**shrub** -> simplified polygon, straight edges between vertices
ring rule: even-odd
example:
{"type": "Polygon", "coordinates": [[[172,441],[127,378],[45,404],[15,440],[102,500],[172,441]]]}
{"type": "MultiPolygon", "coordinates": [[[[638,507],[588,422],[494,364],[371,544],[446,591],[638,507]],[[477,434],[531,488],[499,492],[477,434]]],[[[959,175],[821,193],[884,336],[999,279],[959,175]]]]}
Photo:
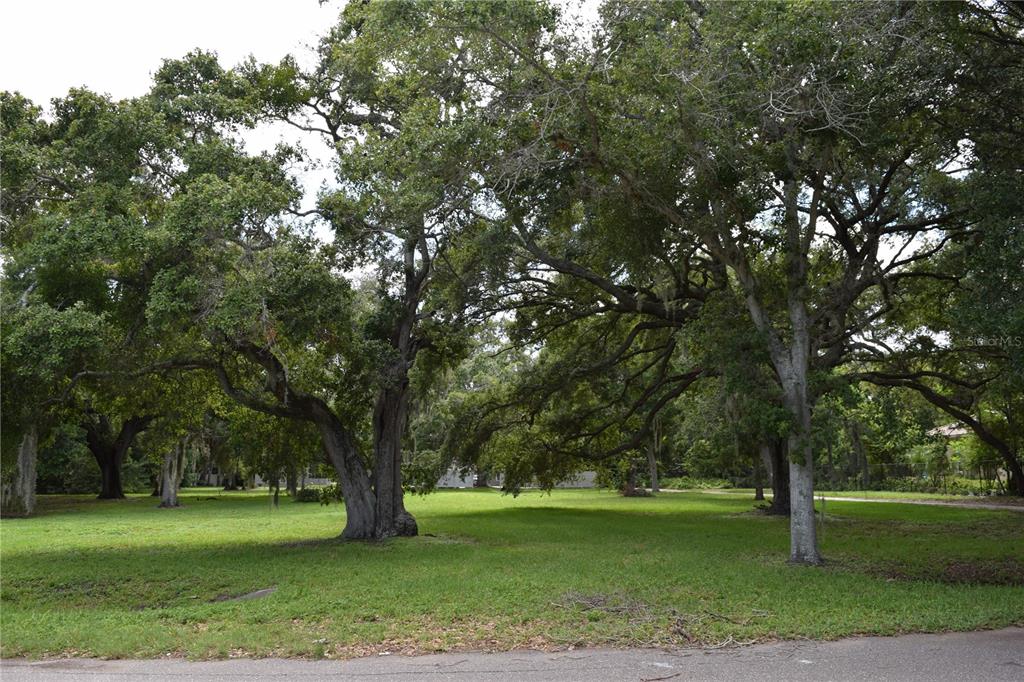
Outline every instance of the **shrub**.
{"type": "Polygon", "coordinates": [[[303,503],[307,503],[318,502],[320,499],[319,487],[306,487],[298,490],[294,496],[293,501],[303,503]]]}
{"type": "Polygon", "coordinates": [[[890,477],[881,482],[877,482],[870,486],[871,489],[898,492],[909,492],[933,494],[940,493],[958,495],[989,495],[995,492],[993,484],[989,482],[955,477],[947,477],[942,479],[905,477],[890,477]]]}
{"type": "Polygon", "coordinates": [[[340,484],[336,483],[331,485],[318,488],[319,497],[319,501],[322,506],[328,506],[333,502],[341,502],[343,498],[342,492],[340,484]]]}
{"type": "Polygon", "coordinates": [[[82,442],[81,431],[76,427],[69,425],[60,425],[56,430],[52,441],[49,445],[40,449],[37,466],[37,492],[46,494],[59,493],[69,494],[98,493],[101,487],[100,472],[95,459],[82,442]]]}
{"type": "Polygon", "coordinates": [[[295,502],[309,503],[318,502],[322,505],[329,505],[333,502],[340,502],[343,498],[341,488],[339,484],[335,483],[327,486],[311,486],[298,490],[294,498],[295,502]]]}

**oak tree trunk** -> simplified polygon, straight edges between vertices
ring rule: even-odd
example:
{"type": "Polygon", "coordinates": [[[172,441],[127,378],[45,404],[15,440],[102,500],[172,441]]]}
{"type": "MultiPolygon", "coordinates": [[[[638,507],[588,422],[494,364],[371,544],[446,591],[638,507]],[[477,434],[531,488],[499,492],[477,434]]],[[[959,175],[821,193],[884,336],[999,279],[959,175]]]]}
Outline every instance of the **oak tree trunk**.
{"type": "Polygon", "coordinates": [[[122,480],[123,460],[111,449],[107,449],[98,455],[94,454],[101,471],[101,490],[97,499],[121,499],[125,497],[123,490],[122,480]]]}
{"type": "Polygon", "coordinates": [[[36,484],[37,474],[36,469],[38,446],[38,435],[37,428],[33,423],[25,432],[18,447],[17,458],[9,470],[2,471],[3,482],[0,486],[0,510],[3,516],[29,516],[34,512],[36,501],[36,484]]]}
{"type": "Polygon", "coordinates": [[[766,511],[770,514],[788,516],[790,512],[789,477],[789,461],[785,441],[778,438],[772,438],[767,442],[762,444],[760,450],[762,461],[770,475],[772,491],[772,500],[766,511]]]}
{"type": "Polygon", "coordinates": [[[1024,476],[1020,475],[1015,475],[1009,471],[1007,483],[1007,490],[1017,496],[1024,496],[1024,476]]]}
{"type": "Polygon", "coordinates": [[[418,532],[416,521],[404,508],[401,469],[401,441],[405,426],[407,404],[408,378],[402,361],[402,367],[395,367],[390,375],[395,385],[384,387],[378,396],[373,416],[374,436],[374,487],[376,498],[376,537],[381,538],[396,536],[415,536],[418,532]]]}
{"type": "Polygon", "coordinates": [[[294,465],[288,467],[286,474],[286,490],[288,495],[293,498],[297,496],[298,488],[298,473],[294,465]]]}
{"type": "Polygon", "coordinates": [[[161,497],[160,508],[175,508],[181,506],[178,499],[178,494],[183,471],[185,445],[180,441],[173,449],[164,456],[161,471],[161,497]]]}
{"type": "Polygon", "coordinates": [[[101,473],[101,490],[97,499],[124,499],[122,479],[123,466],[130,448],[137,435],[146,429],[153,420],[153,416],[132,416],[124,421],[115,437],[110,422],[106,416],[90,413],[82,424],[86,434],[86,444],[96,461],[101,473]]]}
{"type": "Polygon", "coordinates": [[[318,403],[313,406],[313,419],[320,432],[324,448],[337,474],[346,511],[346,525],[341,535],[343,539],[357,540],[374,539],[376,509],[375,496],[370,484],[370,478],[351,435],[326,405],[318,403]]]}
{"type": "Polygon", "coordinates": [[[1024,496],[1024,471],[1021,466],[1019,459],[1015,456],[1009,456],[1005,458],[1008,471],[1007,490],[1017,496],[1024,496]]]}
{"type": "Polygon", "coordinates": [[[800,564],[821,564],[822,560],[818,547],[814,505],[813,451],[811,437],[811,409],[807,393],[807,363],[793,362],[790,366],[790,371],[783,379],[786,405],[793,417],[793,427],[788,438],[789,464],[790,522],[791,549],[790,562],[800,564]]]}
{"type": "Polygon", "coordinates": [[[790,463],[786,441],[778,438],[773,441],[771,449],[773,480],[772,478],[773,500],[771,506],[772,513],[781,515],[789,516],[791,509],[789,479],[789,469],[790,463]]]}
{"type": "Polygon", "coordinates": [[[807,251],[810,246],[801,229],[797,205],[798,189],[795,180],[785,182],[787,274],[787,303],[791,333],[788,348],[777,335],[771,350],[773,364],[783,390],[783,401],[791,416],[790,432],[788,438],[790,498],[790,563],[816,565],[822,563],[818,544],[814,504],[814,463],[811,422],[812,400],[808,382],[811,358],[811,325],[807,309],[807,251]]]}
{"type": "Polygon", "coordinates": [[[416,357],[417,349],[414,331],[418,307],[425,288],[431,265],[424,235],[419,231],[405,240],[403,247],[403,265],[404,277],[403,308],[391,330],[390,343],[397,356],[384,373],[384,384],[379,390],[373,413],[374,485],[376,508],[375,533],[378,538],[397,536],[414,536],[418,534],[418,524],[404,506],[401,468],[402,458],[402,438],[405,430],[408,407],[409,371],[416,357]],[[417,268],[416,257],[418,249],[421,259],[417,268]]]}

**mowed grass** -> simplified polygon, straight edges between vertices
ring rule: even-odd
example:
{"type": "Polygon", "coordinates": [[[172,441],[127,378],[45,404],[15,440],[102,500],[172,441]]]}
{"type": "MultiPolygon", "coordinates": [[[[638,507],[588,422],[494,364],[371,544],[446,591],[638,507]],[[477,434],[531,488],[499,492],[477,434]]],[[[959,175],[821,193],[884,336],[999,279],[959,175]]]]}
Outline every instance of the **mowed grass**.
{"type": "Polygon", "coordinates": [[[158,510],[152,497],[114,501],[44,496],[38,518],[0,521],[0,629],[3,656],[86,655],[108,657],[151,657],[169,653],[193,657],[264,656],[350,656],[370,653],[595,645],[718,645],[771,639],[993,628],[1024,622],[1024,515],[1015,512],[829,501],[822,545],[830,564],[819,568],[787,566],[787,521],[752,513],[752,499],[735,496],[682,493],[627,499],[606,491],[527,492],[515,498],[489,490],[463,490],[407,498],[424,535],[378,543],[335,542],[343,524],[343,508],[294,503],[283,497],[280,509],[271,509],[266,494],[185,491],[182,510],[158,510]],[[229,598],[273,587],[270,595],[244,601],[229,598]]]}
{"type": "MultiPolygon", "coordinates": [[[[954,502],[962,505],[979,504],[992,504],[1008,506],[1024,506],[1024,499],[1017,497],[997,495],[966,495],[939,493],[905,492],[893,491],[865,490],[831,491],[815,490],[815,496],[878,500],[898,500],[954,502]]],[[[754,489],[736,488],[724,489],[706,489],[709,494],[723,494],[754,495],[754,489]]],[[[765,494],[771,499],[771,489],[766,489],[765,494]]]]}

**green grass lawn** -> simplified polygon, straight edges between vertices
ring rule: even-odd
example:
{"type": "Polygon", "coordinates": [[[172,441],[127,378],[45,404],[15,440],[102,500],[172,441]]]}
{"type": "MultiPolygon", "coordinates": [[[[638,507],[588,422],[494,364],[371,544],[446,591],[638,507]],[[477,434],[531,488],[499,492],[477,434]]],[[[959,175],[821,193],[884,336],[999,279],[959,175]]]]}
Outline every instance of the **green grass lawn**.
{"type": "Polygon", "coordinates": [[[283,501],[274,511],[265,494],[185,491],[182,510],[160,510],[149,496],[113,502],[62,496],[42,497],[39,517],[0,521],[0,632],[4,657],[27,655],[155,656],[167,653],[196,657],[259,656],[347,656],[370,653],[583,645],[712,645],[777,638],[830,638],[860,633],[962,630],[1024,624],[1024,517],[1020,513],[888,504],[829,502],[822,546],[830,564],[820,568],[787,566],[787,521],[751,513],[752,501],[738,496],[685,493],[627,499],[605,491],[528,492],[515,499],[493,491],[464,490],[408,499],[423,536],[380,543],[341,543],[333,540],[343,526],[343,509],[283,501]],[[269,597],[239,601],[228,598],[266,588],[277,588],[269,597]]]}
{"type": "MultiPolygon", "coordinates": [[[[1004,496],[977,496],[953,494],[913,492],[881,491],[877,490],[856,490],[838,491],[816,490],[815,496],[855,498],[864,499],[899,500],[946,501],[964,504],[978,503],[997,504],[1019,506],[1024,505],[1024,500],[1018,497],[1004,496]]],[[[725,493],[744,495],[754,495],[754,488],[730,488],[728,489],[711,489],[714,494],[725,493]]],[[[765,489],[765,494],[771,497],[771,489],[765,489]]]]}

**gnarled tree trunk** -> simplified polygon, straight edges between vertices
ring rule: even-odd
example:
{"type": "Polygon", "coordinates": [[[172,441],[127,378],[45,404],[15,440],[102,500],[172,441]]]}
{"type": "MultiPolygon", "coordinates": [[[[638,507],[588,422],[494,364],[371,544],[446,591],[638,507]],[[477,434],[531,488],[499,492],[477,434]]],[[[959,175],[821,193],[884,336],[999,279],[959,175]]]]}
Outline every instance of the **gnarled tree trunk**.
{"type": "Polygon", "coordinates": [[[146,429],[153,420],[153,416],[133,416],[123,422],[115,437],[109,419],[104,415],[96,415],[92,413],[81,423],[86,433],[86,445],[94,457],[101,471],[101,489],[98,499],[124,499],[122,479],[123,465],[129,450],[137,435],[146,429]]]}
{"type": "Polygon", "coordinates": [[[0,486],[0,510],[4,516],[29,516],[34,512],[36,501],[36,484],[37,474],[36,469],[38,446],[38,436],[37,427],[33,424],[27,428],[18,447],[17,458],[10,469],[2,472],[4,482],[0,486]]]}
{"type": "Polygon", "coordinates": [[[416,520],[404,509],[401,468],[401,443],[406,421],[408,380],[404,361],[400,367],[395,367],[390,377],[393,385],[386,386],[381,390],[376,403],[373,417],[374,435],[374,484],[376,508],[375,535],[379,538],[398,536],[416,536],[418,531],[416,520]]]}
{"type": "Polygon", "coordinates": [[[346,539],[375,539],[376,498],[370,484],[370,477],[360,457],[354,441],[350,433],[327,406],[318,401],[312,406],[314,421],[320,432],[323,444],[329,458],[338,476],[346,512],[346,525],[341,536],[346,539]]]}
{"type": "Polygon", "coordinates": [[[414,331],[418,308],[426,286],[431,264],[426,238],[421,225],[405,241],[403,247],[403,265],[404,277],[403,308],[392,328],[390,342],[397,356],[391,366],[384,372],[384,384],[379,391],[373,413],[374,441],[374,485],[376,508],[375,528],[377,538],[418,535],[418,527],[414,518],[404,507],[401,466],[402,460],[402,438],[405,430],[408,407],[409,371],[415,359],[418,347],[414,331]],[[420,264],[416,263],[416,253],[420,252],[420,264]]]}
{"type": "Polygon", "coordinates": [[[414,519],[403,509],[401,480],[401,436],[404,429],[408,381],[407,373],[415,354],[412,329],[426,271],[417,274],[413,263],[417,240],[406,244],[407,295],[405,311],[394,330],[391,342],[397,352],[398,360],[375,405],[374,418],[374,475],[372,481],[353,435],[322,398],[293,389],[290,385],[285,367],[270,349],[247,342],[236,342],[236,349],[265,369],[267,391],[275,396],[276,405],[270,405],[235,387],[223,366],[214,367],[223,390],[243,405],[277,416],[312,421],[317,427],[326,453],[337,474],[346,510],[346,525],[341,536],[346,539],[377,539],[397,535],[415,535],[417,531],[414,519]]]}

